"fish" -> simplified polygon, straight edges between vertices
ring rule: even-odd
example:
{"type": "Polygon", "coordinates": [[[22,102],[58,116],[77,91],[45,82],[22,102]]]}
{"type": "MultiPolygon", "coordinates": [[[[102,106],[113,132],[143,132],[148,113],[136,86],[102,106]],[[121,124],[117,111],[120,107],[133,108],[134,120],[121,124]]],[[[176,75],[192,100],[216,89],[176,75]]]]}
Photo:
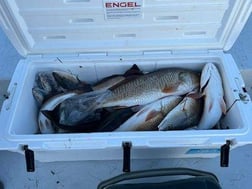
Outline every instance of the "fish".
{"type": "Polygon", "coordinates": [[[55,133],[56,127],[55,125],[45,114],[46,111],[50,111],[55,109],[60,103],[66,99],[78,94],[75,92],[69,92],[67,93],[62,93],[54,96],[47,100],[42,106],[39,112],[38,117],[38,123],[39,129],[42,134],[51,134],[55,133]]]}
{"type": "Polygon", "coordinates": [[[192,127],[198,123],[200,119],[202,111],[202,100],[201,98],[197,99],[192,98],[188,96],[186,96],[178,105],[167,114],[158,126],[158,130],[160,131],[173,130],[181,130],[186,129],[192,127]]]}
{"type": "Polygon", "coordinates": [[[88,115],[94,111],[99,108],[112,107],[129,107],[147,104],[161,98],[172,95],[183,95],[188,93],[194,90],[199,87],[199,74],[195,72],[189,70],[177,68],[164,68],[138,77],[134,77],[115,86],[107,90],[103,90],[100,94],[90,95],[90,92],[88,93],[77,95],[71,98],[67,99],[60,104],[60,123],[62,124],[73,125],[80,120],[85,119],[88,115]]]}
{"type": "Polygon", "coordinates": [[[110,89],[111,87],[115,87],[116,85],[120,85],[120,83],[124,81],[127,77],[127,79],[143,75],[143,73],[135,63],[130,69],[126,70],[127,71],[123,74],[122,75],[116,74],[105,78],[100,81],[93,86],[92,87],[93,90],[95,90],[110,89]]]}
{"type": "Polygon", "coordinates": [[[168,96],[153,102],[146,105],[142,108],[125,122],[118,128],[114,131],[140,131],[157,130],[159,124],[169,111],[171,111],[183,98],[180,96],[168,96]]]}
{"type": "MultiPolygon", "coordinates": [[[[130,107],[131,108],[115,109],[111,110],[113,111],[107,111],[107,113],[103,115],[99,123],[99,125],[96,130],[96,132],[108,132],[113,131],[116,129],[123,123],[133,115],[135,114],[135,110],[134,109],[130,107]]],[[[105,111],[107,109],[106,107],[105,111]]]]}
{"type": "Polygon", "coordinates": [[[130,108],[119,109],[107,108],[103,108],[95,111],[96,116],[91,119],[87,118],[78,124],[72,126],[70,125],[64,125],[59,123],[57,115],[57,110],[52,112],[53,111],[49,111],[43,112],[55,125],[56,130],[57,129],[56,133],[75,133],[86,132],[84,133],[91,132],[110,132],[116,129],[117,128],[125,121],[136,112],[130,108]]]}
{"type": "Polygon", "coordinates": [[[133,64],[131,68],[126,71],[126,72],[122,75],[126,77],[131,76],[144,75],[144,74],[136,64],[133,64]]]}
{"type": "Polygon", "coordinates": [[[52,74],[54,78],[59,85],[66,90],[82,90],[84,92],[88,92],[93,90],[90,84],[87,83],[83,81],[79,80],[78,76],[71,74],[67,72],[61,71],[53,71],[52,74]]]}
{"type": "Polygon", "coordinates": [[[38,87],[33,87],[32,89],[32,93],[34,98],[39,106],[41,106],[43,103],[46,97],[46,95],[47,95],[45,90],[38,87]]]}
{"type": "MultiPolygon", "coordinates": [[[[43,103],[52,97],[61,93],[66,93],[70,91],[77,90],[81,91],[82,93],[92,91],[91,85],[88,84],[83,82],[78,84],[78,87],[76,84],[73,80],[77,80],[77,77],[73,75],[66,72],[60,71],[54,71],[52,72],[45,71],[37,73],[35,82],[36,81],[35,85],[32,89],[32,93],[34,98],[37,102],[38,106],[41,107],[43,103]]],[[[80,82],[79,79],[78,82],[80,82]]]]}
{"type": "Polygon", "coordinates": [[[75,125],[66,125],[60,124],[58,119],[57,114],[51,114],[54,112],[47,112],[46,114],[49,119],[53,121],[53,122],[56,126],[59,129],[69,133],[69,132],[73,133],[80,132],[96,132],[98,128],[100,125],[102,117],[105,116],[103,112],[99,109],[94,112],[92,116],[91,114],[90,117],[75,125]],[[50,117],[53,115],[55,115],[55,117],[50,117]]]}
{"type": "Polygon", "coordinates": [[[88,99],[87,102],[81,101],[85,104],[78,103],[75,98],[69,98],[64,101],[60,104],[58,109],[59,119],[59,124],[67,126],[74,126],[82,124],[91,120],[96,117],[96,108],[91,111],[87,111],[89,107],[95,106],[95,103],[99,104],[102,99],[107,95],[109,94],[105,93],[104,94],[104,90],[97,90],[90,92],[81,94],[80,96],[84,96],[88,99]]]}
{"type": "Polygon", "coordinates": [[[113,86],[123,81],[123,79],[124,81],[126,77],[122,75],[114,75],[107,77],[103,79],[94,85],[92,87],[93,90],[104,90],[109,89],[113,86]]]}
{"type": "Polygon", "coordinates": [[[63,90],[58,84],[55,80],[51,72],[47,71],[44,71],[37,73],[35,77],[35,84],[33,88],[32,89],[32,94],[37,103],[38,107],[41,107],[44,102],[53,96],[63,92],[63,90]]]}
{"type": "Polygon", "coordinates": [[[111,89],[111,95],[108,95],[104,102],[102,103],[102,107],[120,106],[129,107],[127,106],[143,105],[164,97],[172,95],[183,95],[199,87],[199,76],[194,72],[188,70],[176,68],[165,68],[167,69],[162,69],[152,72],[146,74],[140,77],[135,78],[124,83],[111,89]]]}
{"type": "Polygon", "coordinates": [[[55,80],[51,72],[50,72],[44,71],[46,72],[39,72],[36,76],[36,82],[39,88],[44,90],[46,94],[58,92],[62,92],[62,90],[58,84],[55,80]]]}
{"type": "Polygon", "coordinates": [[[201,93],[204,98],[204,105],[203,114],[199,123],[197,127],[197,129],[201,130],[210,129],[214,127],[220,119],[222,115],[222,114],[226,114],[226,104],[224,100],[224,93],[221,76],[216,66],[212,63],[207,63],[203,68],[201,75],[200,82],[200,91],[201,93]]]}

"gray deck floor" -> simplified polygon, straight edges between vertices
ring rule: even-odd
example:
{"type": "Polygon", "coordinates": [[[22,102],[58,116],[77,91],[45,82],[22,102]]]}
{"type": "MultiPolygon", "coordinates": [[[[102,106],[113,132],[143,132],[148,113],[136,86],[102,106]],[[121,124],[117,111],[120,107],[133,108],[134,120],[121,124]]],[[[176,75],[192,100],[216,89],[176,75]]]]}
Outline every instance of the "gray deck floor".
{"type": "MultiPolygon", "coordinates": [[[[97,184],[103,180],[121,173],[122,165],[122,161],[88,161],[66,162],[46,163],[36,162],[36,173],[26,173],[25,166],[25,161],[22,155],[6,151],[0,151],[0,179],[4,184],[6,189],[19,189],[23,188],[28,189],[39,188],[37,189],[52,188],[80,188],[91,189],[96,188],[97,184]]],[[[205,159],[196,158],[192,159],[183,159],[141,160],[132,160],[132,170],[136,170],[153,168],[172,167],[186,167],[200,169],[210,171],[217,175],[224,189],[250,189],[252,182],[252,145],[247,145],[231,151],[230,162],[230,166],[227,168],[220,168],[219,163],[219,158],[205,159]]],[[[251,16],[237,41],[230,51],[242,72],[246,85],[247,90],[251,93],[252,89],[252,36],[252,18],[251,16]]],[[[3,95],[6,91],[7,84],[13,73],[18,60],[21,58],[17,53],[1,30],[0,31],[0,103],[4,99],[3,95]]],[[[2,128],[5,123],[0,123],[2,128]]]]}

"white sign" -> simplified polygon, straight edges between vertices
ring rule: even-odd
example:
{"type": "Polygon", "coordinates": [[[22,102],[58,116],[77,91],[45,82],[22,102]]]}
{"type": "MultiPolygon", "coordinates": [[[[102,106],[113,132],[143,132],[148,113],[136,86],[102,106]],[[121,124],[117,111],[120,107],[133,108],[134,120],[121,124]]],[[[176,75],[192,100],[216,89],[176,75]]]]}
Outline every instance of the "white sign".
{"type": "Polygon", "coordinates": [[[105,15],[105,19],[109,20],[118,19],[127,19],[138,18],[142,18],[142,10],[143,0],[105,0],[103,1],[104,5],[105,15]]]}

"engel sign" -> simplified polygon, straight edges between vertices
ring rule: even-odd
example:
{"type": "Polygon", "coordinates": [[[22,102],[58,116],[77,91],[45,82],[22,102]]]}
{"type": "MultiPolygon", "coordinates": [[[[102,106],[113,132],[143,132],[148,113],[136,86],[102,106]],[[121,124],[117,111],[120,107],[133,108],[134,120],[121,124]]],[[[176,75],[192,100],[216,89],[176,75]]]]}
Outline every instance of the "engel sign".
{"type": "Polygon", "coordinates": [[[105,7],[108,8],[123,8],[127,7],[130,8],[137,7],[141,7],[141,5],[139,4],[136,3],[138,2],[130,1],[128,2],[124,1],[122,2],[105,2],[105,7]]]}
{"type": "Polygon", "coordinates": [[[104,3],[104,7],[105,19],[110,20],[119,19],[123,19],[142,18],[142,10],[143,0],[120,0],[114,1],[108,0],[104,0],[103,3],[104,3]]]}

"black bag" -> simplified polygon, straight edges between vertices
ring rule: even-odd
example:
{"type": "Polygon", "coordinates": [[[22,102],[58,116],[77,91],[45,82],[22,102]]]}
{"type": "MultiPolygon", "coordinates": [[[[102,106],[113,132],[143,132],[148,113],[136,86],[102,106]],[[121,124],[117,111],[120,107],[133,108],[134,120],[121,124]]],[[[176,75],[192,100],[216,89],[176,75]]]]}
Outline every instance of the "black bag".
{"type": "Polygon", "coordinates": [[[127,173],[122,174],[102,182],[98,185],[97,189],[221,189],[219,182],[217,178],[213,173],[197,170],[185,168],[165,168],[167,169],[162,169],[148,170],[138,171],[127,173]],[[177,176],[180,175],[189,175],[194,177],[189,178],[169,181],[165,182],[153,183],[143,183],[117,184],[120,182],[128,180],[144,178],[150,177],[171,176],[177,176]]]}

